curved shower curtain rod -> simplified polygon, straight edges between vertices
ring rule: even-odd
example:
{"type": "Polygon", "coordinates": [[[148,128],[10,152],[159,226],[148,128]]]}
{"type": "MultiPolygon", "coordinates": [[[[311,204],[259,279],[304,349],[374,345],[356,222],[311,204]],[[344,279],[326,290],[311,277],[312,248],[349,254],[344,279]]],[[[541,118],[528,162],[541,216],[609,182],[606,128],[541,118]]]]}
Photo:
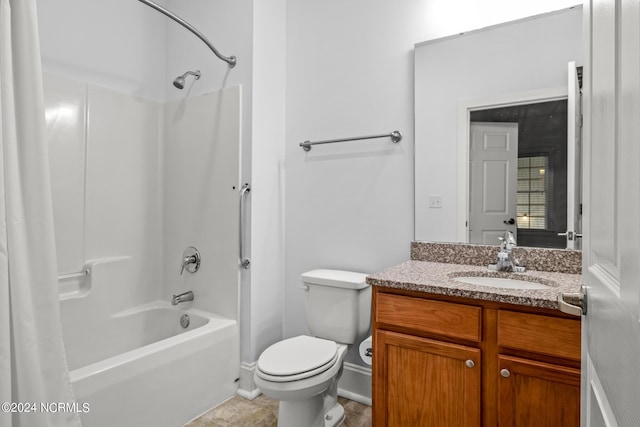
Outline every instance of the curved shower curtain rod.
{"type": "Polygon", "coordinates": [[[163,7],[149,0],[138,0],[175,21],[191,32],[204,42],[218,58],[228,63],[229,68],[235,67],[236,63],[236,57],[234,56],[227,57],[221,54],[203,34],[190,24],[184,20],[163,7]]]}

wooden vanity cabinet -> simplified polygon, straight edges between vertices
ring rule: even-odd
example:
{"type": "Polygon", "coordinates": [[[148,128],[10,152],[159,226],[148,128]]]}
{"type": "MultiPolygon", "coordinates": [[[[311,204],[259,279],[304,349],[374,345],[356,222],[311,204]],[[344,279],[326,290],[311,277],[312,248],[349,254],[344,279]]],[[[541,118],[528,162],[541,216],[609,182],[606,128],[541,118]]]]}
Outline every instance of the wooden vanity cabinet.
{"type": "Polygon", "coordinates": [[[579,426],[580,374],[580,319],[572,318],[554,310],[537,309],[484,301],[378,287],[373,288],[373,423],[374,427],[419,426],[457,427],[474,426],[579,426]]]}
{"type": "Polygon", "coordinates": [[[518,358],[499,356],[499,371],[508,377],[500,379],[498,391],[498,426],[573,426],[578,427],[580,423],[580,373],[579,369],[518,358]]]}
{"type": "Polygon", "coordinates": [[[480,418],[480,349],[448,343],[391,331],[379,330],[375,334],[374,354],[380,354],[383,361],[382,373],[378,373],[378,378],[383,377],[382,381],[377,381],[375,386],[376,396],[383,396],[384,406],[376,406],[380,400],[376,397],[374,401],[374,425],[379,426],[478,426],[480,418]],[[470,369],[467,365],[470,360],[476,367],[470,369]]]}
{"type": "Polygon", "coordinates": [[[500,372],[498,387],[498,426],[580,426],[580,320],[576,318],[564,318],[502,309],[498,311],[497,324],[498,368],[500,372]]]}

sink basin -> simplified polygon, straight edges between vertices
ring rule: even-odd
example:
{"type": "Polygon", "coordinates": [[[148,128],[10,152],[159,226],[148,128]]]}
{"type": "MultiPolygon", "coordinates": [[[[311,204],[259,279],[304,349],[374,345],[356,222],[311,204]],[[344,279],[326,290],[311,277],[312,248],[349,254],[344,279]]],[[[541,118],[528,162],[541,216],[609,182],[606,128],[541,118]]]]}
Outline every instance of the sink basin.
{"type": "Polygon", "coordinates": [[[531,281],[511,278],[490,277],[482,276],[463,276],[459,277],[452,277],[452,279],[463,283],[480,286],[499,288],[531,290],[549,289],[551,286],[531,281]]]}

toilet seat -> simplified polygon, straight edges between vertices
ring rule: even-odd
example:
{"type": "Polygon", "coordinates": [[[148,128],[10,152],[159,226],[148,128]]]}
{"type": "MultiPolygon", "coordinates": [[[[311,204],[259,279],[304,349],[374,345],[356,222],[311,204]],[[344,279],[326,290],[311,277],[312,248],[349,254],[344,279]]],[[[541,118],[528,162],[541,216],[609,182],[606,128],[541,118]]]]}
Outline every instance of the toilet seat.
{"type": "Polygon", "coordinates": [[[276,382],[283,382],[296,381],[317,375],[327,370],[336,363],[338,356],[338,346],[335,342],[319,338],[302,335],[278,342],[266,349],[260,357],[257,364],[256,375],[266,380],[276,382]]]}

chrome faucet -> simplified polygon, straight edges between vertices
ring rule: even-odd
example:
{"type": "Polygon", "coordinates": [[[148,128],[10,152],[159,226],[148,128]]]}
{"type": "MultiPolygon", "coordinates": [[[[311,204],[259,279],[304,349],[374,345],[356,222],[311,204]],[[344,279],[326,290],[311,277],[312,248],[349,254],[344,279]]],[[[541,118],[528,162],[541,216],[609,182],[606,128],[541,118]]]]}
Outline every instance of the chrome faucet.
{"type": "Polygon", "coordinates": [[[497,271],[518,272],[525,272],[525,267],[520,266],[519,260],[514,255],[512,249],[517,246],[515,237],[511,231],[506,231],[504,237],[499,237],[500,245],[500,250],[497,257],[497,264],[490,264],[488,267],[489,270],[497,271]]]}
{"type": "Polygon", "coordinates": [[[177,305],[180,303],[194,300],[194,295],[192,291],[188,291],[186,292],[181,294],[175,295],[173,295],[171,304],[173,305],[177,305]]]}

